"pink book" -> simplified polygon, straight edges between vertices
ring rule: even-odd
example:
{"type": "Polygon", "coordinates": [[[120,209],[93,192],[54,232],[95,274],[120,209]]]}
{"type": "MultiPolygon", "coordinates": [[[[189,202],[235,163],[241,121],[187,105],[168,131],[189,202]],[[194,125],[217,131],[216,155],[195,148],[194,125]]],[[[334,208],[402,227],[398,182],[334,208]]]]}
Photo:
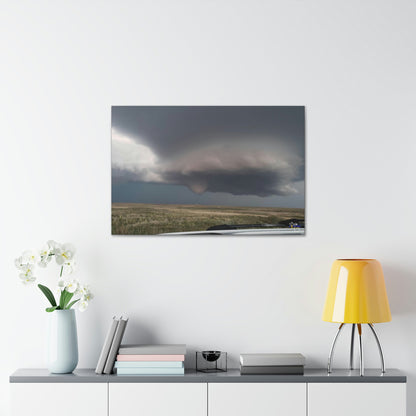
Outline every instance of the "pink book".
{"type": "Polygon", "coordinates": [[[117,355],[117,361],[184,361],[185,359],[185,355],[117,355]]]}

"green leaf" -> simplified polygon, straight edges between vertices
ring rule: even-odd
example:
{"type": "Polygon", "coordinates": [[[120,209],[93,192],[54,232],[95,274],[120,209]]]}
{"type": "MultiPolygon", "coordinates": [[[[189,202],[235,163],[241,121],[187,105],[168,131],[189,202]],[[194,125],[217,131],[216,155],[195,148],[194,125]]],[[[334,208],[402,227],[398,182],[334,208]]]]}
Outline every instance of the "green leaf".
{"type": "Polygon", "coordinates": [[[48,312],[52,312],[56,310],[56,309],[60,307],[57,306],[52,306],[54,307],[50,307],[46,308],[47,313],[48,312]]]}
{"type": "Polygon", "coordinates": [[[69,293],[69,291],[65,299],[65,303],[63,309],[68,309],[67,304],[68,306],[68,304],[72,298],[74,294],[73,293],[69,293]]]}
{"type": "Polygon", "coordinates": [[[68,293],[65,289],[61,292],[59,304],[60,309],[63,309],[63,307],[65,300],[66,294],[68,293]]]}
{"type": "Polygon", "coordinates": [[[74,304],[80,300],[81,299],[76,299],[78,300],[75,300],[69,304],[66,308],[67,309],[71,309],[71,308],[74,304]]]}
{"type": "Polygon", "coordinates": [[[65,289],[61,292],[59,304],[60,308],[60,309],[64,309],[63,308],[65,302],[66,294],[68,293],[65,289]]]}
{"type": "Polygon", "coordinates": [[[39,288],[46,297],[51,304],[53,306],[57,306],[57,304],[54,296],[51,290],[47,287],[43,285],[39,284],[38,285],[39,288]]]}
{"type": "Polygon", "coordinates": [[[66,309],[66,307],[69,302],[73,296],[74,294],[67,291],[68,290],[63,290],[61,294],[60,300],[60,304],[59,305],[61,309],[66,309]]]}

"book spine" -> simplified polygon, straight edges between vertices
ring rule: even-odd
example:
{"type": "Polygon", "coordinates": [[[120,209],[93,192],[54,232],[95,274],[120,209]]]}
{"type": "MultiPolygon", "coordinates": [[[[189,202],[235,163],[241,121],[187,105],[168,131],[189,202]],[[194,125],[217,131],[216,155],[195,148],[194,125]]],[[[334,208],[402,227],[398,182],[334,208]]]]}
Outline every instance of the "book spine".
{"type": "Polygon", "coordinates": [[[116,361],[115,368],[183,368],[184,366],[183,361],[151,361],[147,362],[143,361],[144,362],[136,361],[116,361]]]}
{"type": "Polygon", "coordinates": [[[117,355],[117,361],[182,361],[186,360],[184,355],[117,355]]]}
{"type": "Polygon", "coordinates": [[[117,375],[184,375],[184,368],[145,368],[139,369],[141,368],[117,368],[117,375]]]}
{"type": "Polygon", "coordinates": [[[186,355],[186,345],[125,345],[121,345],[119,349],[119,355],[186,355]]]}
{"type": "Polygon", "coordinates": [[[104,374],[111,374],[113,370],[114,365],[118,349],[121,343],[127,323],[128,319],[120,319],[119,323],[118,323],[116,331],[107,360],[104,370],[104,374]]]}
{"type": "Polygon", "coordinates": [[[282,357],[260,356],[262,355],[257,356],[251,355],[250,356],[240,355],[240,361],[241,365],[248,366],[295,366],[304,365],[305,361],[304,357],[282,357]]]}
{"type": "Polygon", "coordinates": [[[114,337],[118,323],[118,319],[114,318],[113,316],[113,320],[107,333],[107,335],[102,348],[101,353],[98,360],[95,372],[98,374],[102,374],[104,370],[104,369],[108,356],[114,337]]]}
{"type": "Polygon", "coordinates": [[[243,375],[262,375],[266,374],[273,375],[304,375],[304,366],[269,366],[271,367],[265,366],[241,366],[240,373],[243,375]]]}

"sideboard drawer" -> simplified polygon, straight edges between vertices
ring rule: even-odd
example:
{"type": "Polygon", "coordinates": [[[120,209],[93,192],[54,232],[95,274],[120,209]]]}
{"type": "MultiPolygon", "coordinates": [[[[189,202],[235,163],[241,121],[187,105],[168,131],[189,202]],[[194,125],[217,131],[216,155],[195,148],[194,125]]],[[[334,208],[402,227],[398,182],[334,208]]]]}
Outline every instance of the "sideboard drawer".
{"type": "Polygon", "coordinates": [[[207,410],[207,383],[109,383],[109,416],[206,416],[207,410]]]}
{"type": "Polygon", "coordinates": [[[208,392],[208,416],[228,416],[232,415],[245,416],[306,416],[306,383],[209,383],[208,392]]]}
{"type": "Polygon", "coordinates": [[[406,383],[315,383],[308,384],[308,416],[349,416],[353,415],[374,416],[406,416],[406,383]]]}
{"type": "Polygon", "coordinates": [[[38,416],[51,415],[55,414],[61,416],[107,416],[107,384],[103,383],[12,383],[10,386],[11,390],[12,416],[38,416]]]}

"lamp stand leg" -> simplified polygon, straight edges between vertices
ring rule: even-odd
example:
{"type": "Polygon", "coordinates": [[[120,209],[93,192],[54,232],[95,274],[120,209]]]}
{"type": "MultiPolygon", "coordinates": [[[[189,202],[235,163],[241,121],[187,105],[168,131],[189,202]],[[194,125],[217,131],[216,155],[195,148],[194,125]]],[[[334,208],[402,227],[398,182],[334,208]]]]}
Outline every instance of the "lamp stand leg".
{"type": "Polygon", "coordinates": [[[385,364],[384,357],[380,342],[375,330],[373,326],[373,324],[369,323],[371,324],[368,324],[375,338],[378,348],[380,356],[382,373],[385,373],[385,364]]]}
{"type": "Polygon", "coordinates": [[[351,337],[350,355],[350,370],[353,370],[354,368],[354,344],[355,326],[357,324],[352,324],[351,337]]]}
{"type": "Polygon", "coordinates": [[[329,355],[328,360],[328,365],[327,367],[328,373],[329,375],[332,371],[332,362],[335,346],[340,333],[344,325],[344,323],[341,323],[335,336],[333,340],[329,355]]]}
{"type": "Polygon", "coordinates": [[[363,350],[362,335],[362,331],[361,324],[357,324],[358,331],[359,337],[359,343],[360,361],[360,376],[363,376],[364,374],[364,363],[363,350]]]}

